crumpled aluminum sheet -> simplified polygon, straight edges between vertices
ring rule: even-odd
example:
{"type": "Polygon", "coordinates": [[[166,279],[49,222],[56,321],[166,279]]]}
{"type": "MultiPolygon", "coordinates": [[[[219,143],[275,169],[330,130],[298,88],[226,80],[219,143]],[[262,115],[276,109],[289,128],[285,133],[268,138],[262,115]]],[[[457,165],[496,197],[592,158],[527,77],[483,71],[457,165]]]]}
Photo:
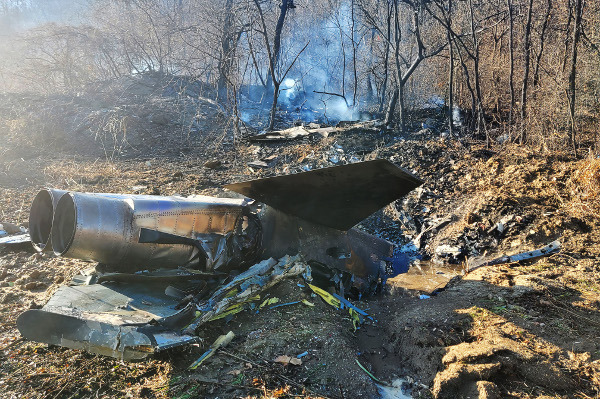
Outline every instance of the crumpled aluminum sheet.
{"type": "MultiPolygon", "coordinates": [[[[28,339],[109,356],[125,360],[141,360],[154,353],[181,345],[199,341],[196,335],[183,334],[179,331],[193,320],[196,310],[192,304],[177,310],[179,299],[165,295],[165,289],[178,274],[156,275],[149,273],[148,278],[132,279],[125,285],[122,281],[112,282],[109,274],[101,283],[96,284],[60,287],[45,306],[41,309],[25,311],[17,320],[17,326],[22,335],[28,339]]],[[[186,278],[188,282],[196,278],[206,278],[189,274],[186,278]]],[[[78,281],[86,281],[81,277],[78,281]]]]}

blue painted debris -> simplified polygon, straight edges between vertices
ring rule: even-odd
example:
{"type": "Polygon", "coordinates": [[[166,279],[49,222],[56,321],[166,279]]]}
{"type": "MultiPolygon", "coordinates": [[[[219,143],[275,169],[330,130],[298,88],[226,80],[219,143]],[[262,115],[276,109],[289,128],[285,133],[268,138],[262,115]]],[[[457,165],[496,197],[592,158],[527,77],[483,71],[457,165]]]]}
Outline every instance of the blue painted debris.
{"type": "Polygon", "coordinates": [[[393,255],[391,258],[384,258],[384,260],[391,263],[391,270],[386,277],[390,278],[403,273],[406,273],[414,262],[422,258],[421,254],[419,253],[419,249],[415,246],[412,241],[400,247],[396,246],[393,255]]]}
{"type": "Polygon", "coordinates": [[[300,301],[293,301],[295,302],[291,302],[275,305],[269,308],[269,309],[273,309],[284,306],[292,305],[300,303],[300,301]]]}
{"type": "Polygon", "coordinates": [[[340,301],[341,304],[345,305],[345,306],[354,310],[361,315],[367,317],[368,315],[367,313],[359,308],[358,308],[349,301],[341,296],[335,293],[334,292],[333,296],[340,301]]]}

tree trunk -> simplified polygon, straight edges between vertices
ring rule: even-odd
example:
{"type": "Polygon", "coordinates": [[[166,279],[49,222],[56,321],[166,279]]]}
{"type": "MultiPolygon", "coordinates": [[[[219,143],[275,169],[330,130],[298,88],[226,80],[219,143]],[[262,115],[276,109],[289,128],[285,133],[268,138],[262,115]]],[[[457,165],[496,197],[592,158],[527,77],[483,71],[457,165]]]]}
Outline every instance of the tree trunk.
{"type": "Polygon", "coordinates": [[[570,133],[571,135],[570,140],[575,154],[577,154],[575,117],[575,105],[576,95],[575,91],[576,87],[577,58],[578,44],[580,39],[583,8],[583,0],[575,0],[575,19],[573,29],[573,38],[571,60],[569,79],[569,103],[570,127],[570,133]]]}
{"type": "Polygon", "coordinates": [[[489,135],[484,125],[484,115],[480,82],[479,61],[479,43],[475,29],[474,10],[472,0],[469,0],[470,21],[471,27],[471,32],[474,48],[473,56],[474,64],[474,72],[475,90],[477,102],[477,129],[479,136],[485,129],[486,147],[489,148],[490,144],[490,140],[489,135]]]}
{"type": "Polygon", "coordinates": [[[527,18],[527,22],[525,27],[524,48],[524,71],[521,96],[521,128],[520,143],[524,143],[527,137],[526,127],[527,97],[527,92],[529,79],[531,46],[531,28],[532,18],[533,0],[529,0],[527,18]]]}
{"type": "Polygon", "coordinates": [[[509,14],[509,57],[510,61],[509,74],[510,104],[509,107],[509,132],[512,128],[514,117],[513,112],[515,104],[514,76],[514,24],[512,0],[507,0],[507,6],[509,14]]]}
{"type": "Polygon", "coordinates": [[[404,87],[405,83],[398,85],[398,98],[399,120],[399,129],[402,134],[404,134],[406,130],[406,114],[404,96],[404,87]]]}
{"type": "Polygon", "coordinates": [[[534,71],[533,80],[533,86],[537,87],[539,83],[539,70],[544,49],[544,45],[546,38],[545,36],[551,15],[551,11],[553,6],[552,4],[552,0],[547,0],[547,4],[548,4],[545,16],[540,35],[540,46],[539,53],[537,54],[534,71]]]}
{"type": "Polygon", "coordinates": [[[565,29],[565,42],[564,55],[562,65],[562,71],[564,72],[566,69],[569,56],[569,47],[571,39],[569,36],[572,22],[574,17],[572,8],[572,0],[568,0],[567,9],[568,16],[567,17],[567,23],[565,29]]]}
{"type": "Polygon", "coordinates": [[[278,100],[280,83],[279,82],[275,80],[273,83],[273,99],[271,108],[270,113],[269,123],[268,130],[270,131],[274,130],[274,125],[275,121],[276,111],[278,100]]]}
{"type": "Polygon", "coordinates": [[[232,31],[233,13],[232,9],[233,5],[233,0],[226,0],[224,8],[225,16],[223,27],[221,42],[221,52],[217,67],[219,75],[217,83],[217,101],[222,102],[227,100],[227,83],[229,71],[232,61],[233,44],[232,35],[232,31]]]}
{"type": "MultiPolygon", "coordinates": [[[[273,100],[271,107],[268,130],[272,130],[274,126],[274,122],[276,111],[280,85],[286,74],[278,79],[277,77],[276,70],[279,60],[279,56],[281,45],[281,37],[283,26],[288,9],[290,0],[283,0],[280,9],[280,14],[275,28],[275,32],[273,42],[273,48],[271,49],[266,25],[263,13],[258,0],[253,0],[258,10],[263,31],[262,34],[263,35],[269,59],[269,73],[270,82],[267,83],[267,88],[272,87],[273,89],[273,100]]],[[[305,46],[302,52],[307,47],[305,46]]]]}
{"type": "Polygon", "coordinates": [[[397,86],[391,99],[388,108],[386,119],[386,127],[392,124],[395,111],[399,95],[400,88],[403,84],[402,77],[401,67],[399,50],[401,38],[401,29],[399,21],[399,17],[398,0],[394,0],[394,8],[395,12],[394,21],[394,33],[395,45],[394,58],[396,69],[396,74],[397,86]]]}
{"type": "Polygon", "coordinates": [[[471,100],[471,118],[469,121],[469,128],[474,130],[475,126],[475,118],[477,111],[476,102],[476,98],[474,90],[472,86],[469,71],[461,52],[459,47],[456,43],[457,52],[462,70],[465,77],[464,81],[469,91],[471,100]]]}
{"type": "Polygon", "coordinates": [[[449,72],[448,81],[449,79],[448,88],[448,123],[449,135],[452,136],[453,134],[453,110],[454,106],[453,97],[454,66],[454,53],[453,49],[451,32],[452,20],[452,0],[448,0],[448,27],[446,31],[449,50],[449,72]]]}
{"type": "Polygon", "coordinates": [[[398,88],[396,88],[393,93],[392,97],[390,99],[386,113],[384,123],[385,128],[390,128],[393,122],[393,117],[395,110],[399,94],[399,92],[398,88]]]}
{"type": "Polygon", "coordinates": [[[272,69],[271,74],[268,78],[267,83],[267,88],[271,89],[275,80],[274,75],[276,71],[278,64],[280,55],[281,43],[281,37],[282,31],[287,13],[289,0],[282,0],[280,7],[280,12],[275,29],[273,44],[271,68],[272,69]]]}
{"type": "Polygon", "coordinates": [[[351,36],[353,56],[353,76],[354,80],[353,89],[353,100],[352,107],[354,108],[356,105],[356,100],[358,84],[357,65],[356,66],[357,58],[357,45],[355,39],[355,13],[354,11],[355,7],[354,0],[352,0],[351,3],[351,36]]]}
{"type": "Polygon", "coordinates": [[[379,108],[379,112],[383,112],[385,102],[389,71],[389,54],[391,35],[391,27],[392,7],[390,2],[388,2],[387,11],[387,23],[386,40],[384,60],[384,78],[381,91],[380,104],[379,108]]]}

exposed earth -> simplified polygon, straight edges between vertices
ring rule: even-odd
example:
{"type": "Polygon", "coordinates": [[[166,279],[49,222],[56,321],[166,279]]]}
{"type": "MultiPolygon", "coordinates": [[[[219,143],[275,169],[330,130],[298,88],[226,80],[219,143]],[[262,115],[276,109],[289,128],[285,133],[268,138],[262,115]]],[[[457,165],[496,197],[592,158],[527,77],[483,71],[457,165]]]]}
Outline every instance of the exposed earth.
{"type": "Polygon", "coordinates": [[[157,89],[153,82],[119,82],[119,96],[114,86],[73,98],[4,97],[0,107],[0,222],[26,227],[30,204],[39,188],[50,187],[79,191],[173,195],[228,195],[222,186],[228,183],[383,157],[423,178],[425,185],[362,222],[358,227],[403,246],[412,241],[424,258],[410,270],[426,280],[441,270],[451,270],[460,275],[427,299],[420,299],[421,292],[403,288],[391,278],[382,294],[353,302],[373,317],[355,331],[347,312],[337,310],[297,285],[302,279],[284,281],[269,292],[283,303],[305,299],[315,306],[300,304],[237,314],[232,320],[209,323],[202,332],[203,344],[166,352],[153,360],[132,363],[22,340],[14,323],[20,312],[43,305],[57,288],[91,263],[27,251],[0,252],[0,391],[2,398],[121,397],[189,398],[198,397],[293,397],[372,398],[381,395],[374,376],[382,387],[403,381],[404,391],[413,397],[433,398],[591,398],[600,396],[600,159],[591,156],[579,160],[566,153],[548,153],[508,143],[485,149],[483,143],[464,137],[449,137],[434,129],[413,129],[402,137],[360,124],[326,138],[308,138],[284,142],[251,144],[244,135],[235,135],[221,108],[208,100],[157,89]],[[558,254],[525,263],[471,268],[480,262],[541,247],[558,238],[563,246],[558,254]],[[230,331],[237,334],[231,344],[193,371],[186,370],[219,336],[230,331]],[[305,352],[300,366],[273,361],[280,355],[295,357],[305,352]],[[248,162],[269,158],[271,166],[251,169],[248,162]]]}

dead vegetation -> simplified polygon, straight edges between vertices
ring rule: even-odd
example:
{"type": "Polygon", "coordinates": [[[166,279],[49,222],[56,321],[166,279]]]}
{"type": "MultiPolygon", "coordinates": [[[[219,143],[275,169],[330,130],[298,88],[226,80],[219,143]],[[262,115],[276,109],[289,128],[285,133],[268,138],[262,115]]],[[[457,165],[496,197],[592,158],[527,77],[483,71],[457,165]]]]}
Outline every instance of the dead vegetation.
{"type": "Polygon", "coordinates": [[[579,162],[573,176],[571,185],[573,193],[573,199],[570,205],[573,214],[583,218],[596,216],[600,211],[600,158],[596,157],[591,153],[588,157],[579,162]]]}

